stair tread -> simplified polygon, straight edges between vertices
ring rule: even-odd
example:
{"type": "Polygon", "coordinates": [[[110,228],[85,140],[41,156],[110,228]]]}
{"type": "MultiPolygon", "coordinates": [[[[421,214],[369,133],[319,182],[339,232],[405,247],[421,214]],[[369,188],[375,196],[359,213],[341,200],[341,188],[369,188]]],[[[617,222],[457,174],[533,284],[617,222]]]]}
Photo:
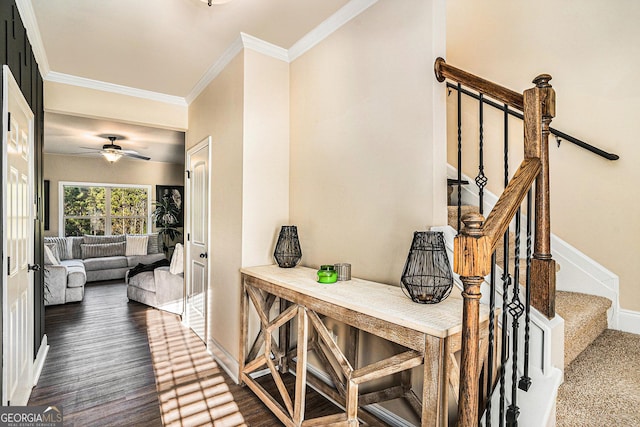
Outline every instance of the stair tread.
{"type": "Polygon", "coordinates": [[[611,307],[612,301],[603,297],[572,292],[560,291],[556,291],[556,311],[565,321],[565,366],[567,366],[607,328],[607,310],[611,307]]]}

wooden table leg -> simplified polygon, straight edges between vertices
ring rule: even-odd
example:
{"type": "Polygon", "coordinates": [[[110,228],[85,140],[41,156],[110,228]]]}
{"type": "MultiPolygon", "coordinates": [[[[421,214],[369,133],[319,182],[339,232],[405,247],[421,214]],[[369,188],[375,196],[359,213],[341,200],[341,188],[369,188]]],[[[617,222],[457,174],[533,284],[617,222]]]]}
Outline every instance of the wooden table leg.
{"type": "Polygon", "coordinates": [[[358,415],[358,396],[359,388],[358,384],[351,380],[348,380],[347,383],[346,404],[347,422],[349,426],[359,426],[358,415]]]}
{"type": "Polygon", "coordinates": [[[421,424],[423,427],[427,426],[438,427],[447,425],[446,411],[443,407],[442,391],[444,386],[444,343],[442,339],[426,335],[424,358],[423,403],[422,410],[422,420],[421,424]]]}
{"type": "Polygon", "coordinates": [[[296,373],[295,392],[294,421],[295,425],[300,426],[304,420],[306,395],[307,355],[308,335],[308,325],[307,312],[304,307],[299,306],[297,320],[297,356],[296,373]]]}
{"type": "MultiPolygon", "coordinates": [[[[279,364],[280,368],[280,372],[284,374],[289,371],[289,365],[288,352],[290,344],[290,323],[288,322],[280,328],[279,331],[279,347],[282,355],[280,357],[279,364]]],[[[285,312],[289,305],[289,302],[281,298],[280,297],[279,307],[280,313],[285,312]]]]}
{"type": "Polygon", "coordinates": [[[240,336],[239,355],[239,362],[238,383],[241,385],[245,385],[242,379],[242,375],[246,359],[246,352],[248,329],[248,314],[249,316],[248,297],[246,291],[246,287],[244,275],[242,275],[241,286],[241,308],[240,312],[241,322],[240,336]]]}

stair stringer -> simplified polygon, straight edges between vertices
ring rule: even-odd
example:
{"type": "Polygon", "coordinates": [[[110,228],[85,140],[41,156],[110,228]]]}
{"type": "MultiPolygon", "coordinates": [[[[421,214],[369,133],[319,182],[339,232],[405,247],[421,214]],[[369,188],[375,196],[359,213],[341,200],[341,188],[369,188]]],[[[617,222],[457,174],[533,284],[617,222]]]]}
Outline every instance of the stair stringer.
{"type": "MultiPolygon", "coordinates": [[[[552,255],[560,267],[556,275],[556,284],[557,290],[582,293],[604,297],[612,301],[612,305],[608,312],[608,327],[612,329],[619,329],[620,322],[619,289],[619,280],[618,276],[552,233],[551,240],[552,255]]],[[[463,204],[478,206],[479,201],[478,195],[470,187],[477,191],[477,187],[473,186],[473,179],[463,174],[462,179],[472,183],[462,187],[461,197],[463,204]]],[[[483,196],[484,212],[490,212],[499,198],[485,189],[483,196]]],[[[447,175],[451,177],[457,177],[457,169],[448,163],[447,175]]],[[[524,239],[521,240],[521,254],[525,253],[526,249],[524,239]]],[[[526,217],[523,213],[523,224],[526,223],[526,217]]],[[[453,196],[457,198],[457,191],[454,191],[453,196]]]]}
{"type": "MultiPolygon", "coordinates": [[[[558,388],[563,381],[564,361],[564,320],[559,315],[550,320],[531,306],[530,317],[530,346],[529,375],[532,380],[532,384],[528,392],[518,390],[518,404],[521,414],[518,420],[519,426],[546,427],[555,426],[555,405],[558,388]]],[[[453,240],[457,233],[450,225],[440,227],[431,227],[431,231],[440,231],[444,233],[450,264],[453,259],[453,240]]],[[[518,378],[522,375],[522,362],[524,358],[524,341],[525,329],[523,316],[521,320],[518,335],[519,348],[518,353],[518,378]]],[[[481,288],[482,297],[480,303],[488,305],[490,286],[487,278],[481,288]]],[[[511,362],[507,366],[506,382],[507,394],[507,406],[510,402],[511,372],[511,362]]],[[[502,306],[502,285],[497,285],[496,290],[496,307],[502,306]]],[[[493,407],[498,409],[499,391],[497,386],[492,397],[493,407]]],[[[458,275],[454,273],[454,283],[459,289],[463,287],[458,275]]],[[[502,270],[497,266],[496,277],[502,276],[502,270]]],[[[509,336],[512,336],[511,325],[511,319],[508,320],[509,336]]],[[[524,302],[524,292],[520,287],[520,299],[524,302]]],[[[492,414],[492,418],[499,416],[496,409],[492,414]]],[[[500,314],[498,322],[501,328],[502,318],[500,314]]],[[[497,418],[491,425],[497,425],[497,418]]]]}

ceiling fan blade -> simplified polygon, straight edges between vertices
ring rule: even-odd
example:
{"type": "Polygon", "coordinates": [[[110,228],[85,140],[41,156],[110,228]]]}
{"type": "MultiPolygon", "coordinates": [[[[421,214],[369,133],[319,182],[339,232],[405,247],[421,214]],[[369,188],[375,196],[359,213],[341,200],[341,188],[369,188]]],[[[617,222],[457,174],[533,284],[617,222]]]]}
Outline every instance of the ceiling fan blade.
{"type": "Polygon", "coordinates": [[[144,160],[150,160],[150,157],[144,156],[137,153],[126,152],[123,150],[122,152],[123,156],[139,159],[144,160]]]}

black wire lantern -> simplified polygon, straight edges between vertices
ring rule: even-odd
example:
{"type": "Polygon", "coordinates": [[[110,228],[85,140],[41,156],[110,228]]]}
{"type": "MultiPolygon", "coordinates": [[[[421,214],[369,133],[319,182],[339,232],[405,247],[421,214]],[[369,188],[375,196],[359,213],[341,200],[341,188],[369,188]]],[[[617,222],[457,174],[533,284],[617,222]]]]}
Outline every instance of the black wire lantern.
{"type": "Polygon", "coordinates": [[[282,226],[274,252],[274,258],[279,266],[283,268],[291,268],[296,266],[300,262],[302,255],[296,226],[282,226]]]}
{"type": "Polygon", "coordinates": [[[448,297],[453,287],[453,276],[446,251],[443,232],[423,232],[415,231],[409,254],[402,275],[401,281],[405,292],[414,302],[426,304],[434,304],[442,301],[448,297]]]}

